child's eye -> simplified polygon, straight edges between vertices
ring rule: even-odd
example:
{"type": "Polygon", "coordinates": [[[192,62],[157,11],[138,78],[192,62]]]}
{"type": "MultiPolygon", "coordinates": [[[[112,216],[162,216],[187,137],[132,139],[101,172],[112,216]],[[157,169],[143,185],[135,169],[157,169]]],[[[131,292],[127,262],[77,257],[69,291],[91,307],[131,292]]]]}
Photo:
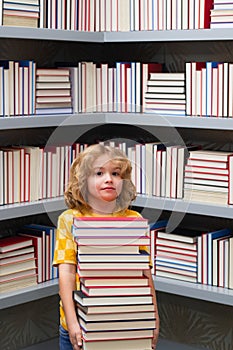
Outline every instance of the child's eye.
{"type": "Polygon", "coordinates": [[[96,174],[98,176],[100,176],[104,173],[101,171],[97,171],[96,174]]]}
{"type": "Polygon", "coordinates": [[[120,173],[116,171],[111,174],[114,176],[120,176],[120,173]]]}

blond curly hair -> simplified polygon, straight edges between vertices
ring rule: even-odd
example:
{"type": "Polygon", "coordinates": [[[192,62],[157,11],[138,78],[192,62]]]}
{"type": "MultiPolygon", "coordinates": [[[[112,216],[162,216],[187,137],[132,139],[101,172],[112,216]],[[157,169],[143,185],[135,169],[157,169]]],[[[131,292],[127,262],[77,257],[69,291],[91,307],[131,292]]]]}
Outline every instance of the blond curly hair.
{"type": "Polygon", "coordinates": [[[130,160],[127,157],[120,149],[100,144],[96,144],[89,146],[82,152],[81,152],[73,162],[70,169],[70,176],[68,185],[64,193],[65,201],[68,207],[72,209],[76,208],[81,212],[92,209],[89,205],[85,194],[87,193],[87,179],[93,170],[92,166],[94,161],[100,156],[107,154],[113,163],[114,162],[120,169],[120,177],[124,180],[122,190],[116,201],[116,211],[127,209],[131,203],[136,197],[136,189],[131,178],[132,168],[130,160]]]}

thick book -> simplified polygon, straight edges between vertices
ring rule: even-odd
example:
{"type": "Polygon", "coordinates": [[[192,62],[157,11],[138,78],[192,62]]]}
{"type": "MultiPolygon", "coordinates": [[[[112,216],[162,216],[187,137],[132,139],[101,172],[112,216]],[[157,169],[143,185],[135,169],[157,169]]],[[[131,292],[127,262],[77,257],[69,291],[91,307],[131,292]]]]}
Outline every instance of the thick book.
{"type": "Polygon", "coordinates": [[[99,317],[105,317],[109,316],[116,317],[115,315],[123,314],[126,315],[138,313],[138,314],[150,312],[154,313],[154,304],[152,303],[146,304],[142,304],[116,305],[104,305],[104,307],[101,305],[92,305],[86,306],[82,305],[77,302],[77,311],[78,313],[80,309],[81,310],[87,315],[95,315],[95,317],[101,316],[99,317]]]}
{"type": "Polygon", "coordinates": [[[115,286],[109,287],[111,286],[99,287],[100,286],[94,287],[87,287],[81,284],[81,291],[87,296],[115,296],[120,295],[118,296],[131,295],[150,295],[151,293],[151,288],[148,286],[115,286]]]}
{"type": "Polygon", "coordinates": [[[140,249],[139,248],[141,247],[134,245],[125,245],[117,246],[115,245],[111,246],[111,245],[100,247],[102,246],[91,246],[79,245],[78,252],[80,255],[83,254],[104,254],[108,253],[119,254],[138,254],[140,249]]]}
{"type": "Polygon", "coordinates": [[[32,246],[33,242],[32,239],[26,237],[16,236],[10,236],[12,237],[1,238],[0,241],[0,253],[10,252],[11,251],[22,248],[30,246],[32,246]]]}
{"type": "Polygon", "coordinates": [[[78,308],[77,311],[77,315],[87,322],[92,322],[101,321],[99,322],[114,321],[131,320],[149,319],[152,320],[156,318],[156,316],[155,311],[136,312],[132,312],[124,313],[125,312],[113,313],[93,314],[89,314],[85,313],[82,309],[78,308]]]}
{"type": "Polygon", "coordinates": [[[150,244],[150,238],[147,236],[144,237],[132,236],[119,237],[115,236],[108,237],[104,236],[100,237],[96,237],[94,234],[93,236],[89,236],[84,238],[75,237],[75,240],[78,245],[100,246],[110,246],[117,245],[115,246],[128,245],[132,245],[139,246],[143,245],[145,246],[150,244]]]}
{"type": "Polygon", "coordinates": [[[128,330],[145,329],[155,329],[155,319],[151,319],[131,320],[123,319],[123,320],[99,322],[97,321],[84,321],[80,316],[79,321],[80,325],[82,329],[86,332],[92,332],[97,331],[95,332],[110,331],[128,330]]]}
{"type": "Polygon", "coordinates": [[[117,263],[126,262],[145,262],[149,263],[149,254],[145,252],[146,253],[138,254],[116,254],[112,253],[111,255],[107,250],[105,254],[98,254],[98,248],[96,254],[79,254],[78,252],[78,261],[81,263],[103,263],[101,262],[107,263],[111,263],[113,262],[117,263]]]}
{"type": "Polygon", "coordinates": [[[95,296],[93,297],[87,296],[81,291],[74,291],[73,293],[74,301],[75,301],[84,306],[94,306],[103,305],[101,306],[110,305],[126,305],[135,304],[133,305],[140,304],[151,304],[152,302],[152,295],[143,295],[131,296],[133,295],[127,296],[95,296]]]}
{"type": "Polygon", "coordinates": [[[82,228],[88,227],[99,228],[97,227],[104,228],[111,228],[115,227],[128,228],[135,227],[140,228],[138,227],[146,228],[148,223],[148,220],[144,218],[140,217],[74,217],[73,223],[75,227],[82,228]]]}
{"type": "Polygon", "coordinates": [[[79,238],[91,236],[96,236],[96,237],[100,236],[104,237],[104,236],[108,237],[113,236],[117,237],[126,236],[130,236],[139,237],[146,236],[148,233],[148,228],[128,227],[94,227],[78,228],[74,226],[73,225],[72,232],[73,236],[79,238]]]}
{"type": "MultiPolygon", "coordinates": [[[[134,350],[143,350],[147,349],[150,350],[151,348],[151,342],[152,344],[150,337],[148,338],[127,339],[121,340],[123,339],[115,339],[115,338],[111,340],[102,340],[92,341],[94,340],[89,341],[84,337],[85,343],[84,341],[83,348],[85,350],[103,350],[106,346],[106,349],[117,350],[121,349],[134,350]]],[[[127,336],[129,336],[130,338],[130,336],[127,332],[127,336]]]]}
{"type": "Polygon", "coordinates": [[[232,155],[233,153],[231,152],[218,151],[206,150],[198,150],[196,151],[190,151],[190,157],[191,159],[207,161],[209,160],[215,162],[221,161],[222,162],[226,162],[228,161],[228,157],[232,155]]]}
{"type": "Polygon", "coordinates": [[[1,293],[6,293],[17,290],[19,289],[37,285],[37,277],[35,271],[33,270],[29,275],[17,277],[6,280],[2,282],[0,282],[0,287],[1,293]]]}
{"type": "MultiPolygon", "coordinates": [[[[83,340],[86,342],[90,341],[105,340],[111,340],[129,339],[129,340],[133,339],[152,338],[153,336],[154,329],[143,329],[139,330],[127,330],[115,331],[111,331],[95,332],[97,331],[91,332],[87,332],[83,331],[83,340]]],[[[116,343],[118,347],[119,346],[117,341],[116,343]]],[[[114,348],[118,349],[120,348],[116,347],[114,348]]]]}
{"type": "MultiPolygon", "coordinates": [[[[119,276],[119,269],[114,269],[116,270],[110,269],[106,269],[100,270],[98,269],[94,270],[92,269],[88,270],[86,269],[82,270],[78,268],[78,275],[81,277],[86,277],[84,278],[91,277],[115,277],[119,276]]],[[[122,269],[120,272],[121,276],[128,277],[140,277],[143,275],[143,271],[144,270],[136,268],[138,269],[122,269]]]]}
{"type": "Polygon", "coordinates": [[[171,232],[170,232],[159,230],[156,237],[172,241],[182,242],[191,243],[195,243],[197,242],[197,238],[200,234],[201,236],[202,231],[188,228],[177,227],[179,228],[177,228],[171,232]]]}
{"type": "Polygon", "coordinates": [[[17,257],[19,254],[20,256],[23,255],[28,254],[33,252],[34,254],[34,246],[29,246],[27,247],[18,249],[10,251],[8,251],[4,253],[0,253],[0,261],[1,259],[12,258],[17,257]]]}
{"type": "Polygon", "coordinates": [[[0,276],[4,276],[8,275],[27,270],[32,269],[36,269],[35,257],[32,258],[26,259],[22,261],[12,262],[4,264],[1,265],[0,272],[0,276]]]}
{"type": "Polygon", "coordinates": [[[97,271],[106,270],[119,270],[117,271],[126,270],[132,270],[130,269],[136,270],[140,269],[143,270],[149,269],[149,261],[143,262],[138,261],[132,262],[128,262],[126,261],[124,262],[78,262],[78,266],[79,270],[99,270],[97,271]]]}
{"type": "Polygon", "coordinates": [[[148,278],[147,278],[143,276],[134,277],[130,277],[116,276],[115,278],[113,277],[106,277],[100,278],[102,277],[96,278],[92,277],[86,278],[81,278],[80,281],[84,286],[89,287],[102,287],[123,286],[144,286],[144,287],[148,286],[148,278]]]}

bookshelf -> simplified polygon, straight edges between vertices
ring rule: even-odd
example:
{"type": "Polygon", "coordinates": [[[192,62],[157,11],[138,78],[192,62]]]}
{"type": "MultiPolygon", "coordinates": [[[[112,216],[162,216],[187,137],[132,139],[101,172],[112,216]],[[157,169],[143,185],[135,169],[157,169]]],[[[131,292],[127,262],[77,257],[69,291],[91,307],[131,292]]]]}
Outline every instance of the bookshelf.
{"type": "MultiPolygon", "coordinates": [[[[78,45],[100,44],[99,51],[103,50],[106,44],[111,46],[131,43],[139,46],[145,44],[152,45],[165,45],[179,43],[179,45],[194,45],[212,43],[232,42],[233,34],[233,29],[197,30],[180,30],[149,32],[109,33],[90,33],[71,31],[43,29],[24,28],[0,27],[0,40],[5,40],[38,42],[39,46],[50,41],[62,46],[64,42],[78,45]]],[[[0,132],[10,132],[14,130],[23,132],[28,129],[46,128],[67,127],[74,127],[78,130],[81,126],[86,130],[95,126],[110,125],[132,125],[148,129],[172,127],[178,129],[197,130],[213,130],[217,132],[226,131],[231,132],[233,128],[233,119],[221,118],[211,118],[189,117],[159,116],[147,114],[143,115],[132,113],[128,114],[118,113],[92,113],[88,114],[67,115],[0,118],[0,132]]],[[[199,285],[161,278],[156,278],[155,283],[157,291],[184,297],[229,306],[233,305],[233,291],[209,286],[199,285]]],[[[140,194],[134,203],[135,207],[146,207],[153,210],[160,209],[171,211],[185,212],[189,214],[196,214],[205,217],[209,216],[233,220],[232,207],[198,203],[189,203],[182,200],[176,200],[160,198],[149,198],[140,194]]],[[[0,207],[0,222],[30,215],[37,215],[49,212],[57,212],[63,210],[65,206],[63,198],[56,198],[50,200],[17,204],[0,207]]],[[[5,309],[17,306],[21,304],[57,295],[58,291],[58,284],[56,279],[31,288],[20,290],[15,293],[3,294],[0,299],[1,309],[5,309]]]]}
{"type": "MultiPolygon", "coordinates": [[[[188,297],[193,299],[197,299],[215,303],[232,306],[233,298],[233,290],[229,290],[221,288],[205,285],[197,285],[193,283],[190,283],[177,280],[163,278],[161,277],[155,277],[155,287],[157,291],[162,292],[179,295],[180,296],[188,297]]],[[[14,292],[4,293],[0,296],[0,309],[4,309],[6,308],[15,306],[20,304],[55,295],[58,293],[58,280],[56,279],[54,280],[48,281],[29,288],[25,288],[14,292]]]]}

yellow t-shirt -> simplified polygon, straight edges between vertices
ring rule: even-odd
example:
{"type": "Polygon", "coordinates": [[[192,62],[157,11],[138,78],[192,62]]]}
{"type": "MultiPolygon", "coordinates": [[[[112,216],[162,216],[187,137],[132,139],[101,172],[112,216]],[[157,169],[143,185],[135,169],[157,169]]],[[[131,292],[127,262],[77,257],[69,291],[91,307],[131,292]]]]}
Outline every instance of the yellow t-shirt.
{"type": "MultiPolygon", "coordinates": [[[[54,255],[53,265],[56,266],[63,263],[72,264],[77,265],[77,245],[74,240],[72,233],[72,227],[74,215],[80,217],[86,216],[100,216],[98,215],[94,215],[88,211],[82,214],[78,210],[74,209],[68,209],[61,214],[58,219],[57,231],[56,236],[56,241],[54,255]]],[[[137,212],[129,209],[125,209],[127,210],[120,211],[113,214],[112,216],[117,217],[138,217],[142,216],[137,212]]],[[[67,328],[64,311],[60,301],[60,323],[66,330],[67,328]]],[[[79,289],[79,279],[77,275],[77,289],[79,289]]],[[[147,247],[142,246],[140,249],[147,250],[147,247]]]]}

